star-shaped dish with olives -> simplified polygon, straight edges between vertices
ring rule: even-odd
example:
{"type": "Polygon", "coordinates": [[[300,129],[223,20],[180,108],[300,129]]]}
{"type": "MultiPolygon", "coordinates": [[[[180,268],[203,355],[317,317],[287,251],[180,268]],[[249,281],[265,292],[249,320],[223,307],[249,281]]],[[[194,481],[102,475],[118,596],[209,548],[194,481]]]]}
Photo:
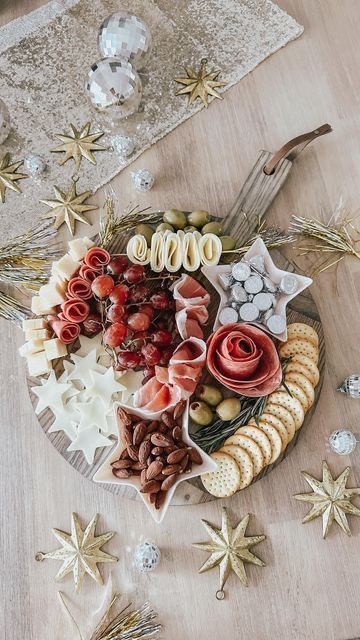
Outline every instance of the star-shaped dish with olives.
{"type": "Polygon", "coordinates": [[[250,517],[248,513],[233,530],[226,507],[223,507],[221,528],[216,527],[205,520],[201,520],[212,542],[193,543],[193,546],[204,551],[210,552],[210,556],[200,568],[198,573],[202,573],[219,565],[220,572],[219,581],[219,590],[216,595],[218,599],[222,599],[224,596],[223,588],[232,569],[235,572],[243,585],[247,586],[248,582],[245,570],[245,563],[254,564],[260,566],[265,566],[264,562],[250,551],[251,546],[252,547],[266,539],[264,535],[246,537],[245,534],[250,517]]]}
{"type": "Polygon", "coordinates": [[[186,77],[176,77],[175,81],[184,86],[176,92],[176,95],[181,95],[188,94],[188,104],[192,104],[197,98],[201,99],[206,108],[208,105],[208,100],[209,96],[222,99],[221,95],[217,90],[218,87],[226,86],[227,83],[218,81],[218,77],[221,72],[220,70],[208,72],[206,68],[207,63],[207,59],[203,58],[199,69],[197,72],[190,66],[185,67],[186,77]]]}
{"type": "Polygon", "coordinates": [[[322,516],[323,526],[323,538],[326,538],[332,524],[335,520],[344,532],[350,537],[351,533],[347,519],[346,514],[360,516],[360,509],[351,503],[351,498],[360,495],[360,488],[346,488],[347,481],[350,473],[350,467],[347,467],[335,480],[332,476],[326,461],[322,462],[322,481],[317,480],[304,471],[302,474],[314,492],[305,494],[298,494],[293,497],[301,501],[311,503],[313,506],[303,519],[302,523],[306,523],[318,517],[322,516]]]}
{"type": "Polygon", "coordinates": [[[3,204],[5,201],[5,192],[7,188],[19,193],[21,192],[20,186],[16,184],[17,181],[28,177],[27,174],[18,173],[17,170],[21,166],[23,162],[22,160],[17,162],[11,163],[10,154],[6,153],[3,157],[0,162],[0,199],[3,204]]]}
{"type": "Polygon", "coordinates": [[[41,217],[46,218],[54,218],[54,226],[56,230],[65,222],[72,236],[74,234],[75,226],[75,221],[77,220],[86,224],[91,224],[82,213],[97,209],[96,205],[85,204],[85,201],[92,195],[92,191],[86,191],[80,194],[76,193],[76,182],[73,180],[71,185],[67,192],[61,191],[57,186],[53,186],[55,195],[54,199],[40,201],[50,207],[50,210],[41,217]]]}
{"type": "Polygon", "coordinates": [[[71,131],[72,133],[68,135],[64,134],[54,134],[63,143],[50,150],[53,152],[66,152],[59,162],[60,166],[64,164],[73,157],[77,169],[79,170],[83,156],[92,164],[96,164],[96,159],[94,155],[95,151],[107,150],[108,148],[97,143],[97,140],[104,135],[103,132],[90,132],[91,124],[89,121],[79,130],[72,124],[70,124],[71,131]]]}

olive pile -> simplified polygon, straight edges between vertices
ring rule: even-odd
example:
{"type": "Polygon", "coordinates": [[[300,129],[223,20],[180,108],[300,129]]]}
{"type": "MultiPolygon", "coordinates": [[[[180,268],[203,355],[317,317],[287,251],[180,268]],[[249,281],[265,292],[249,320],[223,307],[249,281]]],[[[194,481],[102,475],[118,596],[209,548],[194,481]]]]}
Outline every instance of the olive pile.
{"type": "Polygon", "coordinates": [[[222,421],[230,421],[234,419],[239,415],[241,408],[241,404],[239,398],[234,396],[224,399],[221,390],[217,387],[205,384],[200,384],[196,391],[196,399],[190,404],[189,413],[191,420],[196,424],[200,426],[206,426],[212,423],[214,419],[213,410],[222,421]]]}

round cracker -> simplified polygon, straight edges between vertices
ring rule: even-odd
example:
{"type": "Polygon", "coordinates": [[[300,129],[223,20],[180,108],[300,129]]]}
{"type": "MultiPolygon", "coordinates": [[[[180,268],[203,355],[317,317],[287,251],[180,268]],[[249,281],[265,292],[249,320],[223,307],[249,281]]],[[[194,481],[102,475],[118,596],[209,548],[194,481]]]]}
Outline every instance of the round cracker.
{"type": "Polygon", "coordinates": [[[292,440],[294,436],[296,431],[294,418],[290,412],[283,406],[278,404],[272,403],[268,403],[265,407],[265,413],[270,414],[274,416],[279,418],[284,425],[287,430],[288,434],[288,443],[292,440]]]}
{"type": "Polygon", "coordinates": [[[226,453],[218,451],[210,455],[216,462],[218,466],[217,470],[209,473],[204,474],[201,476],[201,480],[206,490],[212,495],[219,498],[232,496],[239,489],[241,481],[241,476],[239,467],[233,457],[226,453]]]}
{"type": "Polygon", "coordinates": [[[261,449],[257,443],[251,438],[247,436],[243,435],[235,434],[227,439],[224,444],[227,445],[237,445],[241,447],[247,451],[252,461],[253,465],[254,476],[258,475],[264,466],[264,460],[263,455],[261,449]]]}
{"type": "Polygon", "coordinates": [[[300,373],[294,372],[286,372],[285,377],[285,382],[287,385],[288,381],[293,382],[302,388],[308,399],[308,409],[314,402],[315,396],[314,389],[309,379],[304,375],[300,373]]]}
{"type": "Polygon", "coordinates": [[[289,441],[289,436],[288,431],[286,427],[279,417],[265,411],[261,415],[261,420],[265,421],[271,425],[276,429],[280,436],[282,443],[281,452],[284,451],[289,441]]]}
{"type": "Polygon", "coordinates": [[[294,419],[296,432],[300,428],[303,423],[305,415],[303,408],[301,404],[297,398],[290,396],[286,391],[281,390],[273,392],[269,395],[269,403],[274,403],[279,404],[286,408],[290,412],[294,419]]]}
{"type": "Polygon", "coordinates": [[[311,343],[306,340],[297,339],[293,339],[286,342],[282,344],[279,348],[279,354],[281,358],[286,358],[291,357],[297,354],[301,354],[306,356],[312,360],[316,364],[318,363],[318,359],[319,353],[318,348],[311,343]]]}
{"type": "Polygon", "coordinates": [[[261,416],[258,423],[258,428],[262,430],[267,436],[270,442],[272,450],[272,454],[271,459],[269,464],[273,464],[277,460],[281,453],[282,447],[282,441],[280,436],[277,430],[271,424],[264,421],[261,416]]]}
{"type": "Polygon", "coordinates": [[[287,341],[298,338],[304,340],[311,342],[315,347],[319,347],[319,340],[318,335],[314,328],[304,323],[290,323],[287,328],[287,341]]]}
{"type": "Polygon", "coordinates": [[[248,486],[251,482],[254,476],[253,464],[250,456],[244,448],[237,445],[231,444],[223,446],[220,452],[224,452],[228,454],[233,457],[238,466],[240,470],[240,474],[241,478],[240,483],[239,490],[241,490],[248,486]]]}
{"type": "Polygon", "coordinates": [[[305,414],[309,407],[309,401],[307,396],[301,387],[297,384],[291,381],[285,383],[287,388],[287,389],[283,386],[279,388],[286,391],[288,390],[293,397],[297,398],[303,407],[304,412],[305,414]]]}
{"type": "Polygon", "coordinates": [[[290,365],[296,364],[300,364],[308,370],[309,374],[309,378],[314,387],[318,384],[320,377],[319,369],[315,363],[309,358],[305,355],[301,354],[296,354],[292,357],[292,361],[287,364],[286,371],[290,365]]]}
{"type": "MultiPolygon", "coordinates": [[[[286,366],[285,374],[292,373],[297,373],[301,374],[306,377],[309,381],[313,388],[316,386],[315,379],[316,381],[316,375],[312,374],[310,370],[300,363],[296,362],[292,360],[287,363],[286,366]]],[[[298,356],[301,357],[306,357],[304,356],[298,356]]],[[[309,362],[311,362],[308,358],[309,362]]]]}
{"type": "Polygon", "coordinates": [[[264,464],[268,465],[272,457],[272,450],[270,441],[264,432],[260,429],[252,425],[246,425],[239,428],[235,433],[235,435],[245,435],[253,439],[259,446],[262,452],[264,460],[264,464]]]}

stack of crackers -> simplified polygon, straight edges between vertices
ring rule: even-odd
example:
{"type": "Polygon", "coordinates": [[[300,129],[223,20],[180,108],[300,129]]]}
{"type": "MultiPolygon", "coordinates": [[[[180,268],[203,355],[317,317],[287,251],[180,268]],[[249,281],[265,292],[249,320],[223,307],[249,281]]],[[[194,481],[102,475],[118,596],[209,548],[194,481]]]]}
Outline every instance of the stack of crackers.
{"type": "Polygon", "coordinates": [[[201,476],[203,485],[209,493],[217,497],[228,497],[249,485],[252,481],[267,465],[271,465],[280,457],[303,423],[306,412],[314,402],[314,390],[319,381],[318,359],[319,355],[319,342],[317,332],[311,327],[303,323],[293,323],[288,326],[288,339],[278,347],[279,354],[282,359],[291,358],[286,367],[285,380],[286,387],[281,387],[268,396],[264,411],[258,421],[251,419],[247,425],[241,427],[230,437],[225,442],[222,448],[210,456],[218,463],[217,471],[201,476]]]}

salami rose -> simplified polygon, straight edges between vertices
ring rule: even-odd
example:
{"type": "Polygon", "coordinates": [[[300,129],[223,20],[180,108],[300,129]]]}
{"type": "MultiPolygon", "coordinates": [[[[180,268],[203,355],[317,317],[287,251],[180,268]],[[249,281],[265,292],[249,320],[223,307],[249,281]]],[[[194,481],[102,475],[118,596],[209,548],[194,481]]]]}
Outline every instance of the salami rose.
{"type": "Polygon", "coordinates": [[[79,272],[79,276],[86,281],[90,283],[92,283],[96,277],[100,274],[102,270],[100,269],[96,269],[92,268],[85,264],[80,267],[79,272]]]}
{"type": "Polygon", "coordinates": [[[84,258],[85,264],[92,268],[97,269],[105,267],[110,261],[111,257],[109,253],[104,249],[100,247],[93,247],[88,250],[84,258]]]}
{"type": "Polygon", "coordinates": [[[67,344],[72,342],[79,336],[80,332],[80,328],[79,324],[72,323],[68,321],[61,320],[56,316],[51,316],[47,318],[49,323],[56,335],[62,343],[67,344]]]}
{"type": "Polygon", "coordinates": [[[68,286],[67,294],[68,298],[76,298],[86,300],[90,299],[92,296],[91,286],[90,282],[86,280],[81,277],[74,277],[69,281],[68,286]]]}
{"type": "Polygon", "coordinates": [[[68,321],[76,323],[81,323],[86,319],[89,314],[90,310],[89,306],[84,300],[78,299],[69,299],[62,304],[61,307],[63,314],[68,321]]]}
{"type": "Polygon", "coordinates": [[[270,337],[262,330],[251,325],[234,323],[223,326],[210,336],[207,342],[207,367],[210,373],[222,384],[231,390],[244,396],[259,397],[267,395],[281,385],[282,373],[280,361],[274,344],[270,337]]]}

